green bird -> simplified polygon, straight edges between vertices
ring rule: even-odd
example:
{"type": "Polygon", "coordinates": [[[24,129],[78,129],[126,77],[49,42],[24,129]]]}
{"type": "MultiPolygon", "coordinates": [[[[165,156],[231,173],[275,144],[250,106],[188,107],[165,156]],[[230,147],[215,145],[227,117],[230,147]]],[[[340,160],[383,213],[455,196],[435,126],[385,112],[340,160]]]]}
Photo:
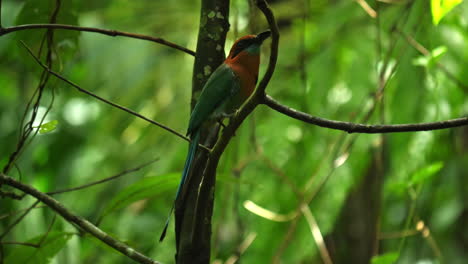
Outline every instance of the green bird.
{"type": "Polygon", "coordinates": [[[232,116],[249,97],[254,91],[258,78],[260,59],[260,47],[264,40],[272,34],[269,30],[256,35],[249,35],[239,38],[233,45],[227,58],[212,74],[206,83],[196,104],[191,114],[187,132],[187,136],[191,139],[187,156],[179,185],[176,193],[176,197],[161,235],[160,242],[164,239],[171,216],[176,202],[179,197],[190,172],[191,165],[195,156],[199,142],[201,126],[206,120],[221,120],[226,117],[232,116]]]}

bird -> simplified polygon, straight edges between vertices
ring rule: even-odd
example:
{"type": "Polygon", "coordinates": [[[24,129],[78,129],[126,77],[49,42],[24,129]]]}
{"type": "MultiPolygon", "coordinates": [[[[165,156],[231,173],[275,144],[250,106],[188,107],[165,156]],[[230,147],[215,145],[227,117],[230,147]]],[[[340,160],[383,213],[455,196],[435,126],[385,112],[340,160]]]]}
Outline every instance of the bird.
{"type": "Polygon", "coordinates": [[[221,121],[224,118],[233,116],[254,91],[258,78],[260,59],[260,47],[264,41],[271,35],[271,31],[265,31],[256,35],[247,35],[236,40],[231,49],[228,56],[225,60],[211,75],[204,86],[196,104],[191,114],[186,135],[190,138],[189,148],[181,178],[174,201],[160,238],[161,243],[165,237],[166,233],[174,207],[183,189],[189,175],[192,162],[195,156],[199,143],[202,124],[209,120],[221,121]]]}

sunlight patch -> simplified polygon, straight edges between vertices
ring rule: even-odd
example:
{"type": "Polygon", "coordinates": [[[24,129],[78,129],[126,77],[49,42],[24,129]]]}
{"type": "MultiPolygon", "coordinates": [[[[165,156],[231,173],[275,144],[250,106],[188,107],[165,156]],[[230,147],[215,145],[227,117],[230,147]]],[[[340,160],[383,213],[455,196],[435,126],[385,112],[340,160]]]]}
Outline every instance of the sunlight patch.
{"type": "Polygon", "coordinates": [[[341,105],[347,103],[352,97],[352,93],[351,91],[344,82],[339,82],[329,91],[328,96],[327,98],[330,104],[337,105],[341,105]]]}
{"type": "Polygon", "coordinates": [[[85,100],[78,98],[73,98],[67,102],[64,108],[64,118],[70,125],[78,126],[83,124],[98,117],[100,110],[98,104],[85,100]]]}

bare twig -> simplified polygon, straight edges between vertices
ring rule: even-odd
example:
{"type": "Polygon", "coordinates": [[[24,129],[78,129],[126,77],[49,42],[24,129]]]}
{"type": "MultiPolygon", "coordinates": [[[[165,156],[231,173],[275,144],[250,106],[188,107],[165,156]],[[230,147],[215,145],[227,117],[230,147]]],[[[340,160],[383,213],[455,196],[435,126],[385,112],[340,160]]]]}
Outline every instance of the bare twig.
{"type": "Polygon", "coordinates": [[[7,241],[3,241],[1,242],[0,243],[0,244],[7,245],[19,245],[32,247],[37,248],[41,247],[38,245],[33,243],[23,242],[7,241]]]}
{"type": "Polygon", "coordinates": [[[333,262],[330,256],[329,252],[325,243],[321,232],[316,220],[307,204],[304,204],[301,206],[301,210],[309,226],[310,230],[319,250],[323,263],[328,264],[333,264],[333,262]]]}
{"type": "Polygon", "coordinates": [[[0,197],[2,198],[6,197],[17,200],[20,200],[24,197],[21,195],[19,195],[13,192],[4,191],[0,190],[0,197]]]}
{"type": "MultiPolygon", "coordinates": [[[[182,134],[176,131],[171,128],[156,121],[150,119],[136,112],[118,104],[101,97],[89,91],[82,88],[78,85],[69,80],[58,73],[54,71],[41,62],[32,52],[29,47],[27,47],[23,42],[23,44],[29,53],[34,59],[37,63],[47,71],[59,79],[63,81],[72,86],[79,91],[107,104],[124,111],[133,115],[148,122],[174,134],[175,135],[187,141],[190,141],[190,139],[182,134]]],[[[204,149],[210,152],[210,149],[200,144],[199,146],[204,149]]]]}
{"type": "Polygon", "coordinates": [[[122,242],[110,236],[106,233],[85,219],[73,213],[59,202],[52,197],[28,185],[22,183],[0,172],[0,182],[7,185],[22,191],[34,197],[48,206],[69,222],[75,225],[82,230],[90,234],[121,253],[139,263],[148,264],[158,264],[158,263],[122,242]]]}
{"type": "Polygon", "coordinates": [[[349,122],[330,120],[318,117],[316,117],[281,104],[275,100],[270,96],[267,95],[264,100],[264,104],[273,109],[292,118],[311,124],[323,127],[345,131],[349,133],[366,133],[370,134],[377,133],[413,132],[420,131],[424,131],[444,129],[468,125],[468,117],[464,117],[437,122],[421,123],[407,124],[385,125],[369,125],[349,122]]]}
{"type": "Polygon", "coordinates": [[[378,235],[378,239],[380,240],[393,239],[399,239],[403,237],[413,236],[419,234],[420,232],[420,231],[413,229],[407,229],[409,230],[405,230],[390,232],[379,233],[378,235]]]}
{"type": "Polygon", "coordinates": [[[378,13],[370,6],[369,5],[365,0],[356,0],[356,1],[367,14],[372,18],[376,18],[378,15],[378,13]]]}
{"type": "MultiPolygon", "coordinates": [[[[10,225],[6,228],[5,227],[5,231],[0,235],[0,240],[2,240],[17,224],[22,221],[27,214],[39,203],[39,200],[37,200],[20,216],[10,225]]],[[[0,183],[2,182],[0,179],[0,183]]]]}
{"type": "Polygon", "coordinates": [[[37,243],[39,247],[42,246],[43,242],[47,239],[48,236],[51,231],[54,224],[55,223],[57,214],[54,214],[51,222],[48,227],[47,231],[46,232],[41,238],[39,242],[37,243]]]}
{"type": "MultiPolygon", "coordinates": [[[[407,34],[398,28],[394,29],[402,36],[403,36],[408,43],[419,52],[423,55],[426,56],[430,56],[431,52],[411,36],[407,34]]],[[[437,61],[436,64],[439,69],[443,72],[444,72],[447,77],[455,83],[466,92],[468,92],[468,84],[463,83],[460,79],[459,79],[451,72],[441,63],[437,61]]]]}
{"type": "MultiPolygon", "coordinates": [[[[3,173],[8,174],[12,166],[16,166],[16,161],[31,142],[33,138],[38,134],[38,130],[34,131],[33,124],[36,119],[46,86],[49,80],[50,73],[44,69],[41,74],[40,80],[38,85],[26,106],[20,124],[21,128],[20,128],[18,141],[15,150],[10,155],[7,163],[3,169],[3,173]],[[24,123],[27,115],[31,111],[31,116],[28,122],[24,123]]],[[[48,68],[52,68],[52,60],[53,38],[53,30],[47,30],[46,34],[42,38],[38,54],[39,58],[44,44],[47,43],[46,64],[48,68]]],[[[61,0],[56,0],[56,4],[50,19],[50,23],[55,23],[60,9],[61,4],[61,0]]],[[[42,117],[39,126],[43,123],[54,102],[54,95],[52,92],[52,99],[45,113],[42,117]]],[[[1,27],[0,32],[3,30],[1,27]]]]}
{"type": "Polygon", "coordinates": [[[116,179],[120,177],[139,170],[142,168],[147,166],[159,160],[159,158],[156,159],[148,162],[147,162],[138,166],[137,167],[125,170],[115,175],[96,181],[79,186],[71,188],[49,192],[47,192],[48,195],[52,195],[75,191],[80,190],[100,184],[106,182],[116,179]]]}
{"type": "MultiPolygon", "coordinates": [[[[29,210],[29,208],[24,208],[26,209],[15,210],[17,211],[11,211],[11,212],[0,215],[0,220],[8,217],[16,215],[23,212],[27,210],[29,210]]],[[[33,208],[31,209],[38,209],[46,207],[45,205],[38,205],[40,206],[36,206],[33,208]]]]}
{"type": "Polygon", "coordinates": [[[145,35],[133,33],[114,30],[110,30],[90,27],[84,27],[72,25],[60,24],[26,24],[22,25],[4,28],[0,28],[0,36],[16,31],[36,29],[57,29],[78,31],[85,32],[90,32],[97,33],[114,37],[121,36],[132,38],[145,40],[158,43],[167,46],[184,52],[190,55],[195,56],[195,52],[191,50],[161,38],[145,35]]]}

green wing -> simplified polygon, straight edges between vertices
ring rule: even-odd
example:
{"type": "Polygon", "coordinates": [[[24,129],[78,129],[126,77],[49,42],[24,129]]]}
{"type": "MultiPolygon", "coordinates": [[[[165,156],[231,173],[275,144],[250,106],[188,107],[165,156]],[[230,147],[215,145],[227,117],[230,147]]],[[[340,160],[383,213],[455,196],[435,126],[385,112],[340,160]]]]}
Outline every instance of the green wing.
{"type": "Polygon", "coordinates": [[[240,93],[240,81],[231,68],[225,64],[221,64],[213,73],[208,80],[203,89],[196,105],[191,115],[187,132],[187,135],[190,135],[200,127],[202,123],[210,118],[216,117],[212,115],[223,113],[223,109],[233,96],[234,95],[240,93]]]}

